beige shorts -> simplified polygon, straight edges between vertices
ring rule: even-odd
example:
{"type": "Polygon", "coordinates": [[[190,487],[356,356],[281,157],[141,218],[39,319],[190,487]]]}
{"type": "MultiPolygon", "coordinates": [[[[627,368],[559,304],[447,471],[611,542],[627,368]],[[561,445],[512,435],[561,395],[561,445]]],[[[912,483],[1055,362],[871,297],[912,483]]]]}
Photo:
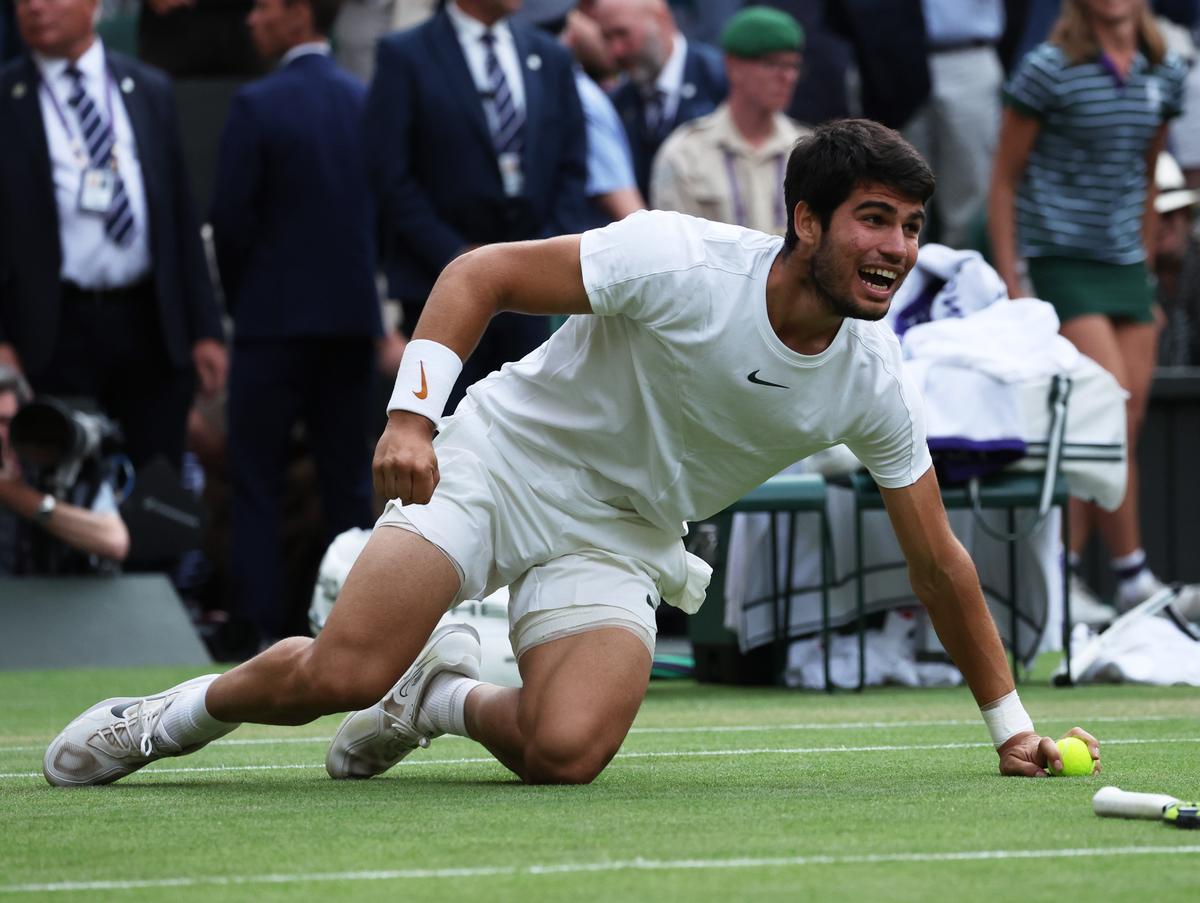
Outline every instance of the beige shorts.
{"type": "Polygon", "coordinates": [[[605,627],[623,627],[641,638],[652,656],[656,634],[656,609],[661,602],[660,577],[676,563],[669,555],[683,556],[679,538],[658,534],[647,544],[645,521],[630,522],[629,514],[582,497],[575,506],[564,502],[564,494],[546,490],[553,480],[540,479],[534,485],[492,449],[484,422],[475,414],[451,417],[435,442],[441,479],[429,504],[403,506],[390,500],[376,525],[406,528],[428,539],[448,557],[462,580],[453,604],[485,597],[499,587],[509,586],[510,641],[518,658],[529,648],[555,639],[605,627]],[[617,552],[647,546],[657,553],[645,557],[617,552]]]}

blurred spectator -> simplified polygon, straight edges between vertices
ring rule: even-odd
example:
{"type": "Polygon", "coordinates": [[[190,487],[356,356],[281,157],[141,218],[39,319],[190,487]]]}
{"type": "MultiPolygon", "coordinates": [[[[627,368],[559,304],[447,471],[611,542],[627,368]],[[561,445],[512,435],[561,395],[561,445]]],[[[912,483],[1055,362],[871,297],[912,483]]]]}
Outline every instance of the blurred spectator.
{"type": "MultiPolygon", "coordinates": [[[[392,295],[402,301],[406,330],[412,331],[437,274],[455,257],[478,244],[540,238],[579,230],[585,211],[586,135],[569,52],[540,30],[506,18],[521,5],[519,0],[456,0],[414,29],[385,37],[380,43],[376,74],[368,96],[366,117],[368,169],[378,198],[385,257],[392,295]]],[[[539,345],[548,335],[543,319],[502,312],[493,319],[481,343],[465,365],[447,408],[452,410],[468,386],[539,345]]]]}
{"type": "Polygon", "coordinates": [[[1182,114],[1170,124],[1168,143],[1174,158],[1181,168],[1188,186],[1194,188],[1200,187],[1200,65],[1196,64],[1200,56],[1197,43],[1200,38],[1200,31],[1185,32],[1178,26],[1173,26],[1176,40],[1174,49],[1183,57],[1189,68],[1185,84],[1184,110],[1182,114]]]}
{"type": "Polygon", "coordinates": [[[928,238],[954,248],[968,247],[972,226],[984,204],[1000,121],[1000,95],[1004,75],[996,49],[1004,29],[1005,12],[1002,0],[922,0],[930,87],[928,99],[903,126],[902,135],[921,153],[936,174],[938,186],[931,205],[932,225],[928,238]]]}
{"type": "Polygon", "coordinates": [[[1064,336],[1110,372],[1128,392],[1128,489],[1120,509],[1110,513],[1072,499],[1069,553],[1074,564],[1095,526],[1099,528],[1119,579],[1116,604],[1127,610],[1161,587],[1146,563],[1138,520],[1137,445],[1153,373],[1158,332],[1152,283],[1146,265],[1147,248],[1153,248],[1153,168],[1165,141],[1167,121],[1180,113],[1185,67],[1178,58],[1165,52],[1163,39],[1143,0],[1102,3],[1098,0],[1067,0],[1050,38],[1025,58],[1009,83],[989,207],[989,230],[997,268],[1013,297],[1026,295],[1018,267],[1018,257],[1025,257],[1035,295],[1054,304],[1064,336]]]}
{"type": "Polygon", "coordinates": [[[94,569],[97,559],[115,564],[124,559],[129,549],[129,533],[118,512],[111,483],[100,478],[94,483],[85,480],[75,484],[83,496],[63,500],[30,484],[24,474],[11,440],[11,426],[20,408],[32,399],[28,384],[14,368],[0,364],[0,576],[45,573],[79,572],[94,569]],[[56,547],[47,548],[37,541],[39,535],[53,540],[56,547]],[[47,567],[47,558],[57,564],[53,569],[47,567]]]}
{"type": "Polygon", "coordinates": [[[139,57],[145,62],[165,71],[174,78],[206,78],[228,76],[251,77],[262,73],[263,69],[246,34],[243,24],[253,5],[253,0],[142,0],[137,35],[139,57]]]}
{"type": "Polygon", "coordinates": [[[1160,340],[1159,364],[1166,366],[1192,366],[1200,364],[1200,243],[1196,236],[1194,215],[1200,199],[1200,191],[1188,188],[1182,171],[1174,159],[1165,152],[1159,156],[1155,172],[1157,192],[1154,203],[1157,220],[1155,228],[1154,268],[1157,279],[1157,299],[1165,314],[1165,327],[1160,340]]]}
{"type": "Polygon", "coordinates": [[[826,22],[829,28],[846,39],[853,49],[857,72],[862,115],[894,129],[901,129],[927,100],[930,91],[921,0],[826,0],[826,22]]]}
{"type": "Polygon", "coordinates": [[[96,0],[22,0],[17,13],[22,35],[32,54],[10,62],[0,73],[0,325],[0,361],[20,367],[38,393],[91,398],[120,424],[135,467],[160,454],[178,471],[184,447],[185,425],[198,374],[201,391],[214,394],[224,383],[226,364],[220,319],[214,302],[183,164],[171,86],[161,73],[105,48],[92,31],[96,0]]]}
{"type": "Polygon", "coordinates": [[[600,227],[647,206],[636,184],[628,140],[612,101],[584,69],[579,55],[594,46],[592,35],[598,35],[598,26],[577,9],[577,0],[526,0],[515,17],[536,25],[559,39],[576,57],[574,73],[585,122],[587,137],[587,182],[585,192],[594,214],[586,226],[600,227]]]}
{"type": "Polygon", "coordinates": [[[0,64],[19,55],[23,51],[14,16],[14,0],[0,0],[0,64]]]}
{"type": "Polygon", "coordinates": [[[713,113],[681,126],[665,142],[654,162],[651,199],[653,206],[781,235],[785,233],[789,217],[783,201],[783,182],[788,155],[796,141],[809,131],[784,115],[802,67],[803,30],[793,17],[781,11],[761,6],[750,6],[731,19],[721,39],[730,89],[728,99],[713,113]]]}
{"type": "Polygon", "coordinates": [[[295,424],[302,419],[315,463],[323,514],[321,543],[352,527],[369,527],[372,521],[369,432],[371,427],[376,338],[382,333],[375,273],[373,206],[365,174],[362,132],[366,87],[332,62],[328,37],[340,0],[257,0],[247,22],[254,45],[264,60],[279,64],[273,73],[238,90],[224,129],[210,218],[221,278],[235,330],[228,406],[230,471],[233,482],[232,566],[236,612],[254,624],[263,643],[273,642],[290,630],[281,601],[281,511],[284,479],[295,424]]]}
{"type": "Polygon", "coordinates": [[[833,119],[848,117],[852,114],[849,92],[850,87],[849,74],[852,51],[846,40],[827,25],[826,0],[765,0],[763,5],[778,9],[791,15],[799,22],[805,34],[804,61],[791,103],[785,112],[795,120],[814,125],[833,119]]]}
{"type": "Polygon", "coordinates": [[[615,62],[628,78],[612,95],[629,138],[639,190],[648,196],[650,173],[653,159],[663,141],[679,125],[712,112],[728,92],[720,53],[713,47],[688,40],[677,30],[665,0],[597,0],[592,10],[615,62]]]}
{"type": "Polygon", "coordinates": [[[579,0],[577,7],[580,16],[574,18],[578,21],[571,28],[568,40],[569,49],[588,75],[607,91],[616,86],[620,78],[620,72],[604,38],[603,33],[595,19],[594,10],[597,0],[579,0]]]}

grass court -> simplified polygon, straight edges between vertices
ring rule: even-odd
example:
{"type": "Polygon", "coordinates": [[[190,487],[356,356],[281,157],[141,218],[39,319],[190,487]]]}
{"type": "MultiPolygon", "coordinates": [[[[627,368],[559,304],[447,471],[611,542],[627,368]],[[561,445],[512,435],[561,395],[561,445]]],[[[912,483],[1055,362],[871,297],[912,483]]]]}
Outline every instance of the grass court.
{"type": "Polygon", "coordinates": [[[1195,688],[1094,687],[1051,689],[1042,680],[1022,686],[1022,698],[1042,733],[1058,736],[1077,722],[1101,738],[1103,774],[1085,778],[1003,779],[968,690],[878,690],[833,695],[702,685],[687,681],[654,682],[624,749],[595,783],[585,787],[524,787],[472,741],[444,736],[385,775],[365,782],[332,782],[321,764],[337,717],[296,729],[249,726],[189,757],[160,761],[112,786],[71,790],[51,789],[39,773],[44,745],[75,715],[102,697],[157,692],[194,672],[158,668],[1,673],[0,686],[0,900],[255,901],[805,900],[1136,900],[1190,897],[1200,885],[1200,831],[1181,831],[1159,823],[1099,819],[1091,813],[1091,796],[1100,786],[1200,797],[1200,695],[1195,688]]]}

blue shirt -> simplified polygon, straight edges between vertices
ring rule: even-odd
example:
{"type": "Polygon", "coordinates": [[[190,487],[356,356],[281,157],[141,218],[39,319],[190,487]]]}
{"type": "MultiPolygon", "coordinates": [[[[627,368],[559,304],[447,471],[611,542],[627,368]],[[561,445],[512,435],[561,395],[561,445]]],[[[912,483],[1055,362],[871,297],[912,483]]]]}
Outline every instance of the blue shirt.
{"type": "Polygon", "coordinates": [[[922,8],[928,45],[933,49],[965,44],[974,41],[998,42],[1003,33],[1005,25],[1005,10],[1002,0],[922,0],[922,8]]]}
{"type": "Polygon", "coordinates": [[[586,194],[590,198],[620,189],[635,187],[636,181],[628,139],[615,107],[609,97],[580,67],[576,66],[574,76],[584,115],[588,144],[586,194]]]}

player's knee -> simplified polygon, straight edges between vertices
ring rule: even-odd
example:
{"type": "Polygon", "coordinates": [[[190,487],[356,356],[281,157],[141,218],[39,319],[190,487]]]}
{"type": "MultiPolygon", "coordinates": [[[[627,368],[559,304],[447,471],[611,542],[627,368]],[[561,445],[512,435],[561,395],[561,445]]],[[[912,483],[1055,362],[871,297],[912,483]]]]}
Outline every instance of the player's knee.
{"type": "Polygon", "coordinates": [[[610,742],[601,730],[594,732],[579,730],[569,731],[559,729],[535,731],[526,744],[524,759],[524,778],[527,783],[540,784],[589,784],[603,771],[619,747],[620,741],[610,742]]]}

